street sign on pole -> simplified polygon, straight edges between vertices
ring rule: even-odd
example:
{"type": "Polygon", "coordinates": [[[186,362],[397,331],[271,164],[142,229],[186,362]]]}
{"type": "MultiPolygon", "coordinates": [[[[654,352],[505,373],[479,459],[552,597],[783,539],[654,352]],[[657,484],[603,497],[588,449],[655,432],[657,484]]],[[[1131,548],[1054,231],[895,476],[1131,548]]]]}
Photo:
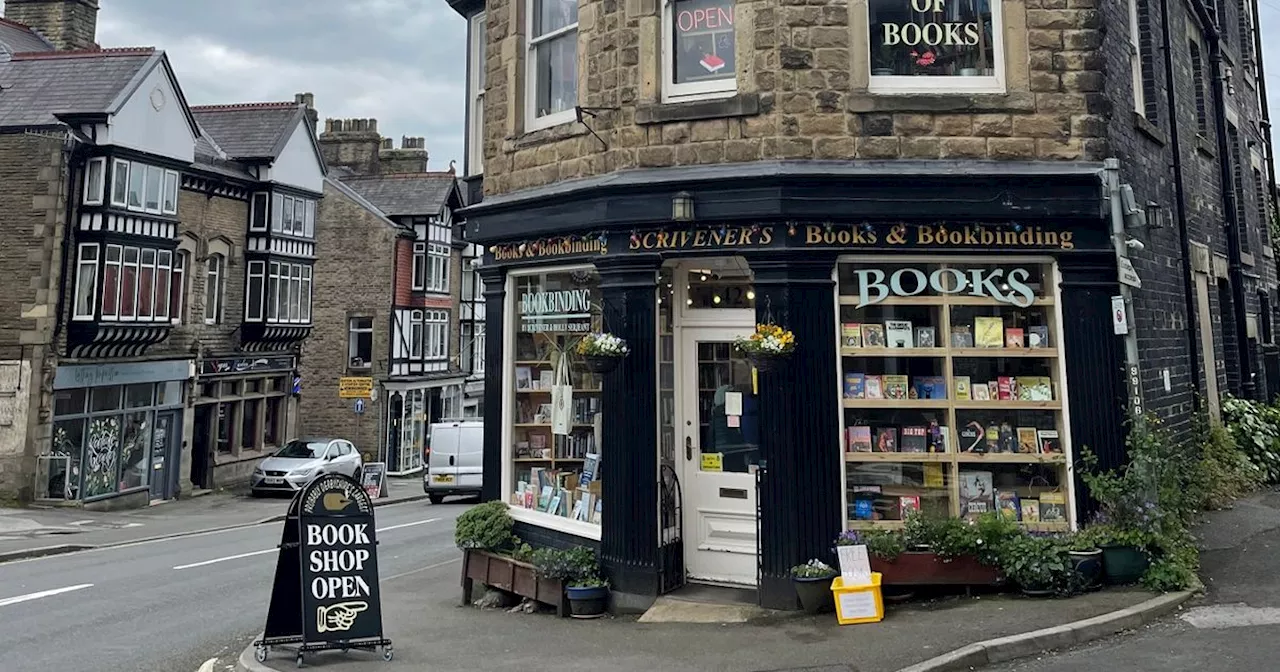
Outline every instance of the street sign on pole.
{"type": "Polygon", "coordinates": [[[358,415],[364,414],[365,410],[365,399],[356,399],[354,403],[354,412],[358,415]]]}

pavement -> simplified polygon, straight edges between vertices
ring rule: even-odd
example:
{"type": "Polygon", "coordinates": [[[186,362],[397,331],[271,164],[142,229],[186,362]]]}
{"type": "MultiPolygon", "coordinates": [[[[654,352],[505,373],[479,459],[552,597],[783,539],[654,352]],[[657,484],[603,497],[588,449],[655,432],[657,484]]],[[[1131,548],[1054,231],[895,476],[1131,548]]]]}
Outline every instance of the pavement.
{"type": "MultiPolygon", "coordinates": [[[[73,507],[52,507],[0,508],[0,561],[79,551],[91,548],[282,520],[289,501],[286,495],[258,498],[250,498],[244,490],[218,492],[127,511],[95,512],[73,507]]],[[[425,499],[420,477],[388,478],[387,496],[374,501],[381,506],[425,499]]]]}
{"type": "MultiPolygon", "coordinates": [[[[3,514],[5,544],[25,543],[35,549],[49,537],[30,536],[31,526],[13,520],[36,520],[43,529],[55,524],[72,527],[70,519],[143,523],[138,527],[95,528],[73,534],[98,546],[77,552],[0,563],[0,671],[52,670],[71,672],[191,672],[212,660],[209,670],[229,670],[246,642],[261,630],[266,613],[283,524],[255,522],[284,515],[288,499],[253,500],[229,494],[215,494],[140,511],[95,515],[82,511],[11,511],[3,514]],[[177,519],[189,511],[191,524],[214,525],[214,530],[199,531],[177,519]],[[158,532],[178,530],[175,536],[147,540],[158,532]]],[[[381,574],[388,580],[406,578],[424,567],[458,565],[460,555],[453,543],[454,519],[473,502],[460,500],[436,506],[416,501],[381,506],[376,509],[381,574]]]]}
{"type": "Polygon", "coordinates": [[[1172,618],[1147,626],[1130,635],[1105,639],[1076,649],[1046,652],[1028,659],[989,669],[995,672],[1094,672],[1098,670],[1134,671],[1159,670],[1195,670],[1199,672],[1230,672],[1277,669],[1280,643],[1280,492],[1272,491],[1239,501],[1232,509],[1210,513],[1197,531],[1203,549],[1201,574],[1207,587],[1204,595],[1188,603],[1186,610],[1172,618]]]}

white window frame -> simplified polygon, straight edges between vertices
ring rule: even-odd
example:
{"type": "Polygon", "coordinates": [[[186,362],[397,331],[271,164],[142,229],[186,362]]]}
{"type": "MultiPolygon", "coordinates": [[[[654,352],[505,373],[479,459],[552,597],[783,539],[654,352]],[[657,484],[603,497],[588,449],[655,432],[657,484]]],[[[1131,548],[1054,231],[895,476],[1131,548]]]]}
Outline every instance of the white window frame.
{"type": "Polygon", "coordinates": [[[264,297],[266,292],[266,263],[261,260],[252,260],[247,263],[244,318],[246,322],[261,322],[263,318],[264,297]],[[259,284],[256,294],[253,289],[253,285],[255,278],[259,284]]]}
{"type": "Polygon", "coordinates": [[[139,248],[134,246],[125,246],[122,251],[120,270],[119,301],[119,320],[124,321],[137,321],[138,300],[140,280],[140,260],[141,252],[139,248]],[[126,315],[122,302],[125,297],[125,290],[123,286],[124,272],[129,269],[133,269],[132,306],[132,311],[126,315]],[[134,262],[127,261],[132,253],[134,262]]]}
{"type": "Polygon", "coordinates": [[[302,267],[298,264],[292,264],[290,275],[290,299],[289,320],[292,324],[301,322],[302,282],[302,267]]]}
{"type": "Polygon", "coordinates": [[[264,292],[264,320],[269,323],[279,323],[280,264],[278,261],[269,261],[264,292]]]}
{"type": "Polygon", "coordinates": [[[452,256],[451,248],[447,245],[431,243],[427,247],[427,264],[426,291],[438,293],[447,293],[449,289],[450,264],[452,256]]]}
{"type": "Polygon", "coordinates": [[[170,275],[171,297],[170,321],[174,324],[182,324],[186,306],[187,290],[186,279],[190,264],[190,254],[180,249],[173,254],[173,264],[170,275]],[[177,294],[177,304],[173,305],[174,298],[172,292],[177,294]]]}
{"type": "Polygon", "coordinates": [[[372,368],[372,360],[374,356],[374,345],[372,335],[374,331],[372,317],[348,317],[348,355],[347,368],[352,369],[364,370],[372,368]],[[358,347],[357,334],[370,333],[370,341],[369,358],[366,360],[362,360],[362,365],[358,367],[351,367],[351,361],[357,354],[358,347]],[[369,320],[369,327],[357,327],[356,323],[361,320],[369,320]]]}
{"type": "Polygon", "coordinates": [[[1129,38],[1131,74],[1134,112],[1145,118],[1146,114],[1144,89],[1142,71],[1141,52],[1137,0],[1128,0],[1129,38]]]}
{"type": "MultiPolygon", "coordinates": [[[[542,116],[537,116],[537,46],[573,32],[574,33],[575,53],[579,53],[578,44],[578,22],[536,37],[533,32],[535,11],[539,0],[526,0],[526,33],[527,37],[526,62],[525,131],[534,131],[572,122],[576,120],[576,110],[572,108],[542,116]]],[[[575,66],[575,75],[582,74],[575,66]]],[[[580,87],[575,87],[580,95],[580,87]]]]}
{"type": "Polygon", "coordinates": [[[315,218],[317,207],[316,201],[309,199],[305,201],[306,205],[303,235],[309,238],[314,238],[315,232],[315,218]]]}
{"type": "Polygon", "coordinates": [[[282,232],[291,235],[294,233],[294,215],[295,199],[289,196],[283,196],[282,201],[282,232]]]}
{"type": "Polygon", "coordinates": [[[266,192],[258,192],[253,195],[250,206],[250,217],[249,230],[255,232],[266,232],[269,226],[270,212],[270,195],[266,192]],[[261,202],[261,217],[258,217],[259,209],[258,210],[259,202],[261,202]]]}
{"type": "Polygon", "coordinates": [[[220,254],[214,254],[210,256],[206,263],[204,323],[210,325],[217,324],[222,321],[222,310],[225,272],[226,268],[226,257],[220,254]],[[211,286],[213,290],[212,299],[213,307],[209,306],[209,291],[211,286]]]}
{"type": "Polygon", "coordinates": [[[487,30],[486,13],[482,12],[469,19],[470,51],[471,64],[468,85],[469,89],[470,117],[468,121],[468,154],[467,169],[468,175],[483,175],[484,153],[483,149],[484,137],[484,106],[486,81],[486,58],[487,30]]]}
{"type": "Polygon", "coordinates": [[[147,172],[146,165],[138,162],[130,162],[128,194],[127,195],[127,208],[134,211],[145,212],[145,197],[147,172]],[[132,200],[134,192],[134,183],[136,179],[138,182],[138,187],[137,191],[138,203],[135,205],[132,200]]]}
{"type": "Polygon", "coordinates": [[[168,321],[170,317],[170,311],[174,287],[173,259],[177,253],[167,250],[158,250],[156,258],[156,271],[153,292],[157,299],[153,303],[153,319],[157,321],[168,321]],[[158,301],[162,286],[164,289],[163,302],[158,301]],[[161,283],[160,276],[162,270],[165,274],[165,279],[161,283]]]}
{"type": "Polygon", "coordinates": [[[106,292],[105,279],[107,266],[115,267],[116,282],[112,313],[105,313],[105,294],[102,298],[102,319],[106,321],[114,321],[119,319],[121,304],[121,291],[123,279],[123,246],[114,244],[107,244],[103,252],[103,272],[101,284],[103,292],[106,292]],[[113,252],[115,253],[115,261],[110,260],[113,252]]]}
{"type": "Polygon", "coordinates": [[[162,208],[164,185],[164,170],[158,167],[142,164],[136,164],[144,169],[145,174],[142,211],[151,214],[162,214],[162,208]],[[155,180],[155,207],[150,206],[151,200],[152,182],[153,176],[155,180]]]}
{"type": "Polygon", "coordinates": [[[293,234],[297,236],[304,236],[305,228],[305,208],[306,200],[294,197],[294,205],[293,234]]]}
{"type": "Polygon", "coordinates": [[[130,162],[122,159],[117,159],[113,161],[112,177],[112,187],[110,199],[110,205],[117,207],[127,207],[130,181],[130,162]],[[119,199],[117,199],[117,189],[122,189],[123,193],[119,199]]]}
{"type": "Polygon", "coordinates": [[[299,321],[302,323],[310,323],[312,318],[312,278],[313,270],[311,266],[302,264],[301,269],[302,277],[300,307],[301,311],[299,321]]]}
{"type": "Polygon", "coordinates": [[[153,248],[140,248],[139,257],[139,265],[137,275],[137,299],[135,303],[135,311],[138,321],[152,321],[156,319],[154,312],[154,301],[157,275],[156,270],[157,250],[153,248]],[[149,270],[151,276],[147,296],[143,296],[144,290],[142,281],[144,273],[149,270]],[[143,315],[141,309],[145,304],[148,308],[147,315],[143,315]],[[145,261],[150,256],[150,262],[145,261]]]}
{"type": "Polygon", "coordinates": [[[162,185],[161,203],[162,209],[162,214],[173,215],[177,215],[180,178],[179,173],[173,170],[165,170],[162,185]]]}
{"type": "Polygon", "coordinates": [[[483,375],[485,372],[485,354],[486,336],[485,325],[483,321],[477,321],[473,323],[473,337],[471,346],[473,351],[472,371],[473,375],[483,375]]]}
{"type": "MultiPolygon", "coordinates": [[[[890,95],[904,94],[909,95],[941,95],[983,93],[1006,93],[1006,72],[1005,63],[1007,59],[1003,37],[1003,1],[991,0],[992,24],[993,75],[959,76],[869,75],[868,93],[890,95]]],[[[866,15],[867,39],[860,48],[867,49],[868,74],[872,63],[870,56],[877,42],[871,32],[870,3],[864,3],[866,15]]]]}
{"type": "Polygon", "coordinates": [[[104,201],[104,196],[106,165],[106,157],[98,157],[89,160],[86,165],[84,179],[83,205],[102,205],[104,201]]]}
{"type": "Polygon", "coordinates": [[[422,310],[414,310],[410,312],[409,327],[409,350],[408,354],[410,359],[419,360],[423,359],[423,352],[425,335],[424,328],[424,314],[422,310]]]}
{"type": "Polygon", "coordinates": [[[411,270],[411,286],[413,291],[424,291],[426,286],[427,266],[426,262],[427,258],[426,250],[428,245],[423,242],[415,242],[413,245],[413,250],[411,270]]]}
{"type": "Polygon", "coordinates": [[[429,310],[424,312],[424,331],[425,337],[423,359],[428,360],[443,360],[448,358],[448,352],[449,312],[440,310],[429,310]]]}
{"type": "Polygon", "coordinates": [[[80,243],[77,250],[77,262],[76,285],[73,303],[73,320],[80,321],[93,321],[101,300],[99,288],[99,264],[100,250],[97,243],[80,243]],[[85,291],[87,291],[89,300],[88,313],[83,312],[81,302],[85,291]],[[85,277],[82,273],[89,269],[93,270],[87,288],[84,283],[85,277]]]}
{"type": "Polygon", "coordinates": [[[283,230],[282,222],[283,206],[283,195],[277,193],[272,195],[270,219],[271,221],[271,231],[274,233],[281,233],[283,230]]]}
{"type": "MultiPolygon", "coordinates": [[[[679,83],[674,82],[674,59],[676,54],[675,25],[675,8],[678,0],[663,0],[662,23],[662,102],[677,102],[712,99],[728,97],[737,93],[736,66],[732,77],[699,82],[679,83]]],[[[735,25],[737,20],[736,9],[736,0],[732,0],[734,5],[735,25]]],[[[737,42],[735,33],[735,67],[737,63],[736,46],[737,42]]]]}

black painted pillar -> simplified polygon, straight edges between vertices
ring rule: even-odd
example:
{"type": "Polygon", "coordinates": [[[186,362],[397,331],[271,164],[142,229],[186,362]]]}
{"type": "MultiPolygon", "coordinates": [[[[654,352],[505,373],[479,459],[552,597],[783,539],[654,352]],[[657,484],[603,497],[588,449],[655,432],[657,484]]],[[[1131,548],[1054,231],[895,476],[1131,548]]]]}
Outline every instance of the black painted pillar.
{"type": "Polygon", "coordinates": [[[483,294],[485,309],[485,385],[483,395],[484,403],[483,420],[484,418],[482,501],[504,499],[501,489],[502,471],[503,390],[505,369],[503,346],[506,336],[503,329],[506,306],[506,269],[482,266],[477,272],[484,284],[483,294]]]}
{"type": "Polygon", "coordinates": [[[748,261],[754,274],[757,323],[774,322],[795,333],[797,345],[790,359],[769,371],[758,372],[761,454],[765,467],[759,484],[761,573],[759,591],[761,605],[770,609],[797,609],[798,599],[788,574],[791,567],[813,558],[832,561],[830,547],[843,526],[841,487],[840,404],[837,368],[836,320],[833,273],[835,257],[814,253],[782,253],[748,261]]]}
{"type": "Polygon", "coordinates": [[[604,376],[602,395],[602,460],[601,465],[603,507],[601,561],[612,586],[616,608],[630,611],[630,605],[645,607],[658,592],[658,521],[657,346],[657,280],[661,260],[656,256],[643,255],[597,260],[603,306],[604,329],[626,340],[631,352],[614,371],[604,376]]]}

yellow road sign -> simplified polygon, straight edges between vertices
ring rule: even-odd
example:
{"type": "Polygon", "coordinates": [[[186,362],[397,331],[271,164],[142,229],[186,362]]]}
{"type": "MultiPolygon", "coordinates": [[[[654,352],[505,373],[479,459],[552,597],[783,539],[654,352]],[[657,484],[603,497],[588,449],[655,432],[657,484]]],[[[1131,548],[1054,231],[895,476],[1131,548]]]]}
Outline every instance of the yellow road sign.
{"type": "Polygon", "coordinates": [[[339,379],[339,397],[343,399],[365,399],[370,398],[373,387],[373,379],[370,377],[343,377],[339,379]]]}

